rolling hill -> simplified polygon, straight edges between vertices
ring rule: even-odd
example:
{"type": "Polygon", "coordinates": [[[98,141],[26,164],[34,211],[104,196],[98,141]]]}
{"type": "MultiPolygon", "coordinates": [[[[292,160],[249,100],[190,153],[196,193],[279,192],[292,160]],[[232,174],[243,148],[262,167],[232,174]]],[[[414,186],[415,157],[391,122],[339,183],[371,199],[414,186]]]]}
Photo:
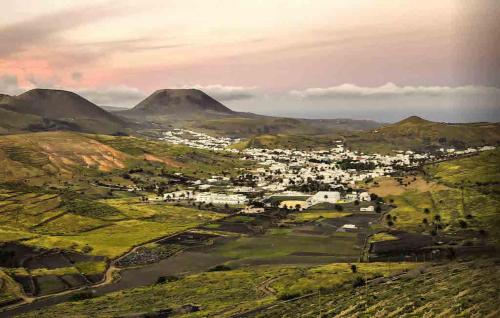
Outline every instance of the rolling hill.
{"type": "Polygon", "coordinates": [[[497,145],[500,141],[500,123],[445,123],[429,121],[416,116],[412,116],[394,124],[389,125],[366,132],[354,133],[346,136],[346,141],[349,147],[359,151],[387,153],[396,150],[426,150],[444,147],[451,147],[461,149],[474,146],[489,145],[497,145]]]}
{"type": "Polygon", "coordinates": [[[0,119],[0,130],[8,133],[24,131],[67,130],[89,132],[110,133],[123,132],[126,128],[126,122],[121,118],[109,113],[101,108],[80,96],[72,92],[62,90],[42,89],[34,89],[16,96],[12,96],[4,95],[0,96],[0,111],[7,116],[0,119]],[[10,119],[16,117],[16,122],[14,125],[10,119]]]}
{"type": "Polygon", "coordinates": [[[48,181],[59,184],[65,181],[72,180],[77,184],[79,178],[84,178],[81,173],[84,169],[92,174],[123,172],[131,168],[150,164],[171,172],[182,172],[187,176],[201,176],[225,173],[235,167],[242,167],[249,163],[240,161],[235,155],[225,154],[218,154],[207,150],[195,149],[180,145],[175,145],[133,137],[85,134],[73,132],[58,132],[44,132],[17,134],[0,136],[0,183],[25,181],[33,185],[39,185],[48,181]]]}

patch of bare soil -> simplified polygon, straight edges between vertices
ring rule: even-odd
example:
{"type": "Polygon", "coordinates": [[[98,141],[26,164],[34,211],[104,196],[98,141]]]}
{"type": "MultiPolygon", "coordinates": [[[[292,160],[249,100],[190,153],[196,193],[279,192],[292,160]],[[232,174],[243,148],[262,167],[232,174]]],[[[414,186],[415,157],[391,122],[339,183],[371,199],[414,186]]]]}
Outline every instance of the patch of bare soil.
{"type": "Polygon", "coordinates": [[[410,176],[402,178],[402,184],[392,177],[384,177],[376,180],[378,184],[373,184],[367,189],[370,193],[374,193],[379,196],[384,197],[390,195],[399,195],[407,191],[411,190],[415,190],[420,192],[433,191],[445,190],[448,188],[446,186],[430,181],[425,180],[419,176],[415,177],[410,176]]]}
{"type": "Polygon", "coordinates": [[[172,159],[168,158],[160,158],[156,156],[149,154],[145,154],[144,157],[145,160],[149,161],[153,161],[163,163],[171,167],[178,168],[183,166],[183,164],[176,161],[172,159]]]}

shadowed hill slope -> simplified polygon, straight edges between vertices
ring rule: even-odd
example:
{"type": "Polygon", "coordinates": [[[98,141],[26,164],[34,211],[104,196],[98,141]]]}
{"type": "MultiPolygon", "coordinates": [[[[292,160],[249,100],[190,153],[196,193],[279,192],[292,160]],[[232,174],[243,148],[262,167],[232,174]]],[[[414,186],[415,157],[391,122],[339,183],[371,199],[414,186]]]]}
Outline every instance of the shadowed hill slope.
{"type": "Polygon", "coordinates": [[[0,126],[5,131],[10,132],[29,131],[52,130],[70,130],[90,132],[112,133],[124,130],[126,125],[124,120],[106,111],[77,94],[68,91],[47,89],[34,89],[16,96],[10,96],[6,95],[0,96],[0,109],[11,117],[16,116],[18,124],[14,125],[4,118],[0,119],[0,126]],[[18,114],[12,114],[13,111],[18,114]]]}

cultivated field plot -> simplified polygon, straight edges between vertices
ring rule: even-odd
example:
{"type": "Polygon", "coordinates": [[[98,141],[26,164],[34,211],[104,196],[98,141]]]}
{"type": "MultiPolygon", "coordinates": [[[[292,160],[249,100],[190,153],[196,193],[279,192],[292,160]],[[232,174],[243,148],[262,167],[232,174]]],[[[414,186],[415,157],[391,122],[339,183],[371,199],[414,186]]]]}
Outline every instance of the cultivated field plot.
{"type": "MultiPolygon", "coordinates": [[[[136,198],[130,198],[93,201],[82,199],[68,199],[55,194],[29,193],[7,190],[1,190],[2,202],[0,209],[0,256],[0,272],[20,284],[26,294],[36,296],[45,295],[100,282],[108,261],[125,253],[134,247],[162,237],[196,227],[201,224],[217,220],[225,215],[209,211],[163,204],[151,204],[142,202],[136,198]]],[[[161,256],[142,263],[147,264],[172,255],[180,249],[172,246],[153,251],[161,256]]],[[[148,253],[142,260],[152,257],[148,253]]]]}
{"type": "Polygon", "coordinates": [[[256,311],[238,317],[318,317],[321,313],[321,317],[463,317],[497,317],[499,312],[497,299],[500,292],[500,268],[497,262],[489,261],[479,261],[481,262],[454,263],[432,267],[419,271],[411,271],[396,280],[376,280],[370,283],[365,287],[353,288],[340,288],[322,291],[321,295],[315,293],[308,297],[283,303],[256,311]]]}
{"type": "Polygon", "coordinates": [[[270,222],[258,224],[257,217],[263,220],[264,216],[238,216],[227,218],[209,227],[220,232],[229,231],[239,233],[241,237],[215,240],[214,246],[206,251],[232,259],[227,264],[231,266],[244,266],[254,264],[314,264],[344,261],[357,261],[361,256],[365,239],[369,232],[369,223],[374,222],[379,218],[379,214],[369,213],[345,213],[328,210],[315,210],[290,213],[286,218],[277,220],[280,225],[270,222]],[[355,227],[347,229],[343,226],[347,224],[355,227]]]}
{"type": "Polygon", "coordinates": [[[119,199],[103,200],[99,202],[119,211],[119,215],[113,215],[111,220],[106,215],[103,222],[109,222],[104,226],[99,226],[90,230],[82,230],[79,234],[41,236],[27,241],[27,244],[45,247],[57,247],[65,249],[86,250],[93,255],[99,255],[114,258],[124,253],[134,246],[154,239],[185,230],[222,217],[225,215],[209,211],[203,211],[195,209],[162,204],[141,203],[138,198],[128,198],[126,199],[119,199]]]}
{"type": "Polygon", "coordinates": [[[21,317],[50,317],[59,316],[72,317],[87,316],[114,317],[124,315],[130,312],[148,314],[167,312],[176,315],[184,314],[190,317],[205,317],[210,316],[229,317],[265,305],[269,305],[281,299],[307,294],[315,291],[319,288],[326,289],[332,289],[346,284],[350,284],[359,276],[368,278],[388,276],[410,270],[419,265],[404,263],[394,263],[389,266],[383,263],[359,264],[359,273],[353,273],[349,264],[331,264],[311,267],[303,266],[264,265],[226,271],[215,271],[189,275],[174,281],[147,287],[121,291],[85,301],[65,303],[27,314],[21,317]]]}
{"type": "Polygon", "coordinates": [[[32,193],[18,192],[0,188],[0,195],[2,200],[0,202],[0,233],[6,232],[6,236],[0,234],[0,241],[7,241],[11,238],[15,239],[14,231],[18,231],[19,235],[23,236],[22,232],[27,232],[32,228],[40,225],[57,216],[64,212],[60,209],[61,199],[57,194],[32,193]]]}

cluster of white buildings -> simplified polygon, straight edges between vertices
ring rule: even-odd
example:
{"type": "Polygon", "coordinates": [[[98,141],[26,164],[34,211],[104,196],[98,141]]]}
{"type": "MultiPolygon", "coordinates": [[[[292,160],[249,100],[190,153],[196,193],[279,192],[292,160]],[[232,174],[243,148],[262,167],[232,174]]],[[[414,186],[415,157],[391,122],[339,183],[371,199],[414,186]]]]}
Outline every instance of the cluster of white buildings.
{"type": "Polygon", "coordinates": [[[227,205],[243,205],[249,202],[248,198],[244,195],[240,194],[233,194],[209,192],[196,192],[192,190],[180,190],[175,192],[164,193],[160,199],[166,201],[188,201],[207,204],[227,205]]]}
{"type": "MultiPolygon", "coordinates": [[[[260,199],[265,199],[274,195],[285,196],[293,189],[307,188],[313,183],[322,185],[321,189],[327,191],[320,191],[313,195],[299,194],[303,197],[307,196],[307,200],[283,200],[288,202],[281,204],[288,207],[300,205],[302,209],[323,202],[330,203],[360,201],[371,201],[368,192],[346,192],[356,183],[388,175],[394,172],[398,166],[410,167],[418,166],[422,160],[433,160],[438,159],[434,155],[425,153],[421,154],[410,151],[396,151],[394,155],[366,154],[360,153],[346,149],[339,140],[330,150],[314,151],[283,149],[271,149],[252,148],[241,150],[227,148],[240,140],[223,137],[212,137],[206,134],[182,129],[174,129],[163,134],[162,140],[177,144],[181,144],[196,148],[209,149],[215,151],[228,151],[240,153],[243,159],[255,161],[259,165],[253,170],[242,173],[241,178],[253,185],[251,186],[235,186],[228,177],[215,176],[202,180],[195,180],[191,191],[179,191],[165,194],[163,199],[176,201],[181,200],[187,200],[209,204],[219,204],[240,205],[249,203],[247,196],[257,192],[261,195],[260,199]]],[[[471,148],[461,151],[450,149],[443,150],[446,156],[450,156],[494,149],[488,146],[475,149],[471,148]]],[[[373,207],[362,207],[363,211],[373,211],[373,207]]]]}
{"type": "Polygon", "coordinates": [[[163,136],[158,139],[169,142],[175,144],[180,144],[185,145],[196,148],[207,149],[217,151],[225,150],[229,146],[234,143],[238,142],[241,140],[227,137],[213,137],[206,134],[189,130],[183,129],[174,129],[170,131],[163,132],[163,136]]]}
{"type": "Polygon", "coordinates": [[[444,153],[452,155],[462,155],[474,153],[483,151],[492,150],[496,148],[493,146],[481,146],[483,147],[474,148],[470,147],[464,150],[457,150],[454,148],[440,148],[440,150],[443,154],[444,153]]]}
{"type": "Polygon", "coordinates": [[[329,151],[303,151],[283,149],[276,149],[272,150],[251,148],[242,151],[244,158],[258,162],[261,166],[253,171],[258,187],[271,192],[283,191],[291,186],[297,186],[308,183],[312,180],[320,181],[324,184],[330,184],[332,189],[342,184],[353,184],[357,182],[390,174],[394,171],[393,164],[412,165],[412,155],[400,154],[393,156],[371,155],[362,155],[346,150],[340,145],[329,151]],[[353,166],[368,167],[364,170],[357,168],[345,169],[337,162],[352,162],[353,166]]]}
{"type": "MultiPolygon", "coordinates": [[[[272,205],[273,199],[280,198],[279,207],[284,208],[302,210],[323,203],[335,204],[340,202],[344,203],[356,201],[363,201],[370,202],[371,198],[368,192],[364,191],[359,192],[355,191],[342,195],[339,191],[319,191],[312,195],[294,191],[286,191],[281,193],[271,195],[267,197],[268,206],[272,205]]],[[[372,206],[367,208],[365,207],[361,208],[360,211],[374,211],[374,207],[372,206]]]]}

